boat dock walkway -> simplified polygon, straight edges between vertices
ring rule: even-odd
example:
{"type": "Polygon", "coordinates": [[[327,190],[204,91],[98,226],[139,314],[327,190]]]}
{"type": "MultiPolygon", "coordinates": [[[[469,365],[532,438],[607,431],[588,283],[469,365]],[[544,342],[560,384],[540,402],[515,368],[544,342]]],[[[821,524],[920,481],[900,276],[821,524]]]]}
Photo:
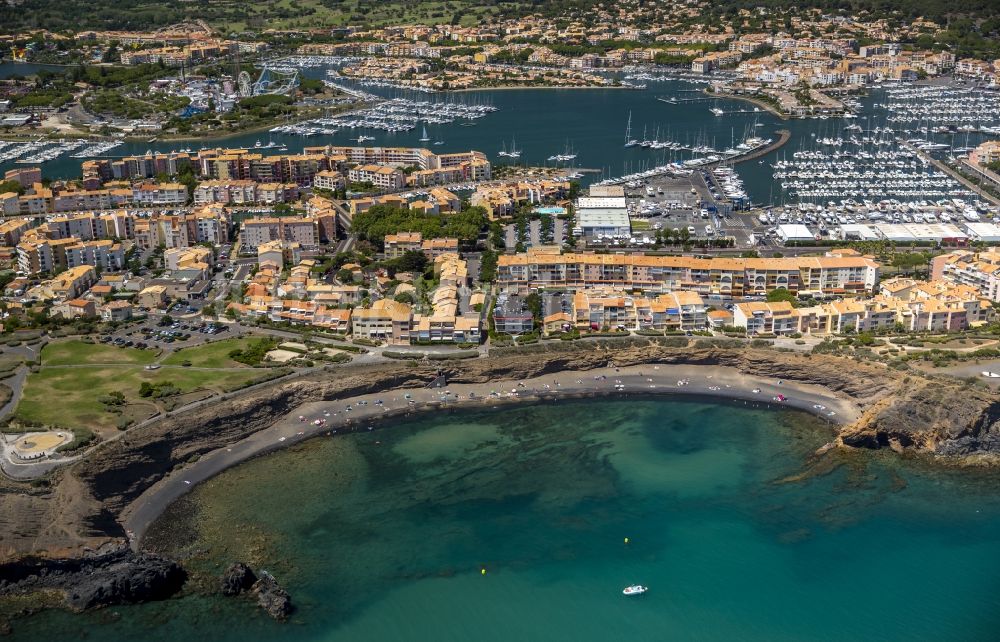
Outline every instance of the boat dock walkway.
{"type": "Polygon", "coordinates": [[[662,97],[658,97],[657,100],[669,104],[680,104],[697,103],[710,102],[716,100],[715,98],[681,98],[667,99],[662,97]]]}
{"type": "Polygon", "coordinates": [[[791,135],[790,131],[782,129],[777,131],[778,139],[767,146],[754,150],[744,155],[731,158],[708,164],[701,166],[703,168],[713,168],[723,164],[736,164],[752,160],[768,154],[778,149],[787,143],[791,135]]]}

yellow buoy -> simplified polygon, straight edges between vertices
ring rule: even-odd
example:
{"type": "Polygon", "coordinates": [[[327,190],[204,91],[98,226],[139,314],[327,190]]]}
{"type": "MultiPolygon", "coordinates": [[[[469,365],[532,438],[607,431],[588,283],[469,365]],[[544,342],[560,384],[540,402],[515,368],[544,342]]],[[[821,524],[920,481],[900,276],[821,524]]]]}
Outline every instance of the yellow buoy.
{"type": "Polygon", "coordinates": [[[485,576],[487,573],[486,569],[484,568],[482,568],[481,571],[481,575],[485,576]]]}
{"type": "Polygon", "coordinates": [[[629,538],[627,537],[624,538],[624,543],[627,544],[629,543],[629,538]]]}

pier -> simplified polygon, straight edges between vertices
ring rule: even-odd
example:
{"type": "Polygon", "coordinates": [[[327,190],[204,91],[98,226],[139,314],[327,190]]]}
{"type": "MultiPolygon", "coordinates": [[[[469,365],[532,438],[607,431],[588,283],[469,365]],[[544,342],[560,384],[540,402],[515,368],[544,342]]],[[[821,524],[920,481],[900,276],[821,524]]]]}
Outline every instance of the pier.
{"type": "Polygon", "coordinates": [[[787,143],[791,136],[791,131],[783,129],[775,132],[778,136],[777,140],[766,146],[752,151],[744,155],[718,161],[714,163],[703,165],[704,168],[713,168],[725,164],[734,164],[749,161],[766,155],[780,148],[787,143]]]}
{"type": "Polygon", "coordinates": [[[657,100],[668,104],[684,104],[693,103],[710,102],[716,100],[715,98],[683,98],[669,99],[658,97],[657,100]]]}

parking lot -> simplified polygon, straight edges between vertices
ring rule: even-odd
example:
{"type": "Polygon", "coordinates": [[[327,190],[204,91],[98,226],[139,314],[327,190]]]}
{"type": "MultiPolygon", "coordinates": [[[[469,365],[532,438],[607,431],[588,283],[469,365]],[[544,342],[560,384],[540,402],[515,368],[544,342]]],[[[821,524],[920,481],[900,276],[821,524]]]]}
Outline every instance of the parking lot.
{"type": "Polygon", "coordinates": [[[526,247],[533,247],[541,245],[562,245],[565,241],[568,232],[565,220],[553,216],[549,216],[542,219],[534,219],[529,221],[524,233],[520,235],[516,224],[512,223],[505,226],[505,246],[513,249],[519,241],[526,247]]]}
{"type": "Polygon", "coordinates": [[[748,214],[734,209],[734,203],[723,195],[719,180],[706,170],[697,170],[687,176],[673,177],[665,175],[651,178],[626,188],[633,231],[632,236],[641,244],[649,245],[658,230],[669,230],[675,239],[684,230],[690,239],[735,238],[738,247],[749,247],[752,243],[751,235],[755,219],[748,214]]]}
{"type": "Polygon", "coordinates": [[[134,325],[100,337],[99,342],[124,347],[135,347],[143,349],[155,349],[188,347],[225,336],[240,336],[240,329],[232,330],[229,325],[220,323],[189,322],[182,320],[177,320],[170,323],[164,323],[164,317],[159,320],[149,319],[141,325],[134,325]]]}

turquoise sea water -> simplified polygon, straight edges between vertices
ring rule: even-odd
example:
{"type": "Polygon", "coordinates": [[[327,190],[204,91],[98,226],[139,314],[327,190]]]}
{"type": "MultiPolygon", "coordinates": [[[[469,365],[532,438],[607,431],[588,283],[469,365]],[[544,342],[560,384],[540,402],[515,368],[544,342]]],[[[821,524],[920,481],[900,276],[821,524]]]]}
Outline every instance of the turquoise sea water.
{"type": "Polygon", "coordinates": [[[53,613],[15,623],[14,639],[273,640],[355,641],[424,640],[996,640],[1000,627],[1000,490],[992,473],[944,470],[881,453],[833,454],[817,459],[810,454],[830,438],[833,429],[808,415],[695,400],[632,399],[575,401],[438,414],[403,421],[369,433],[321,439],[239,466],[197,489],[165,515],[149,538],[154,547],[188,557],[190,568],[214,575],[233,560],[247,560],[274,573],[292,594],[298,610],[289,624],[273,624],[245,600],[191,594],[162,603],[114,609],[82,616],[53,613]],[[620,589],[635,582],[650,586],[648,595],[626,599],[620,589]]]}

